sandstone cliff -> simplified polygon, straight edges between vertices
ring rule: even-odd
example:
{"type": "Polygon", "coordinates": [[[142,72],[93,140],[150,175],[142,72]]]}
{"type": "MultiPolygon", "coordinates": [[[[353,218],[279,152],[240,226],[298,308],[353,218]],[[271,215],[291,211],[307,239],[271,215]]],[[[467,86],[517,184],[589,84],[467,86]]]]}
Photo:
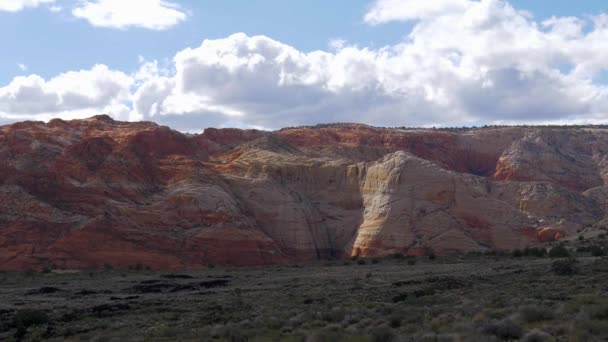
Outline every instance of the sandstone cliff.
{"type": "Polygon", "coordinates": [[[493,249],[508,250],[565,237],[588,225],[605,225],[608,208],[608,130],[583,128],[501,128],[451,132],[435,130],[409,130],[374,128],[362,125],[337,125],[314,128],[297,128],[271,132],[230,129],[208,129],[201,135],[186,135],[149,122],[131,123],[115,121],[103,115],[84,120],[19,123],[0,127],[0,269],[38,268],[53,265],[61,267],[125,267],[139,263],[156,268],[202,267],[212,264],[245,265],[292,262],[331,257],[380,256],[392,253],[415,254],[435,253],[442,254],[493,249]]]}

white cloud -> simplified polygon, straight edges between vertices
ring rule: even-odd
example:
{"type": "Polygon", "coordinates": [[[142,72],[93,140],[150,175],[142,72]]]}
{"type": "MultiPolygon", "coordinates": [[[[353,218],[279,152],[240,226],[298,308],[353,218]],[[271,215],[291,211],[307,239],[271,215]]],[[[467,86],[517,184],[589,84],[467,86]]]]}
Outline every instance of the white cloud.
{"type": "Polygon", "coordinates": [[[56,0],[0,0],[0,11],[15,12],[21,11],[26,8],[33,8],[46,3],[52,3],[56,0]]]}
{"type": "Polygon", "coordinates": [[[588,18],[554,17],[541,22],[501,0],[462,1],[446,1],[377,0],[364,18],[373,25],[391,21],[414,20],[414,25],[406,39],[393,45],[380,48],[357,47],[340,40],[328,51],[304,52],[266,36],[250,36],[240,33],[221,39],[206,40],[199,46],[178,51],[170,64],[163,66],[140,57],[141,68],[130,75],[98,67],[75,73],[73,77],[66,73],[47,81],[35,76],[16,78],[7,86],[0,89],[0,117],[11,118],[49,117],[53,114],[115,111],[120,118],[153,120],[183,130],[192,131],[211,126],[270,127],[345,121],[389,126],[414,125],[429,126],[504,123],[608,123],[608,87],[599,77],[608,70],[608,14],[588,18]],[[67,91],[86,92],[83,96],[71,98],[65,95],[67,91]],[[94,84],[92,90],[81,89],[80,84],[94,84]],[[405,10],[398,8],[400,4],[414,6],[405,10]]]}
{"type": "Polygon", "coordinates": [[[106,65],[96,65],[90,69],[64,73],[48,80],[36,75],[22,76],[14,78],[7,86],[0,88],[0,118],[19,120],[29,119],[38,120],[46,120],[58,116],[68,118],[91,116],[92,113],[109,112],[120,118],[127,119],[131,97],[129,89],[133,81],[131,77],[121,72],[110,70],[106,65]]]}
{"type": "Polygon", "coordinates": [[[78,6],[72,10],[72,14],[76,17],[84,19],[94,26],[124,29],[131,27],[137,27],[154,30],[165,30],[170,28],[185,20],[187,15],[178,4],[172,2],[160,0],[85,0],[80,2],[78,6]]]}
{"type": "Polygon", "coordinates": [[[252,126],[277,127],[301,122],[312,123],[323,121],[348,121],[363,120],[363,116],[368,117],[366,121],[381,120],[384,112],[389,113],[393,106],[403,104],[402,99],[394,98],[383,89],[383,85],[376,78],[377,56],[375,52],[345,47],[336,54],[319,51],[303,53],[292,47],[263,36],[250,37],[241,33],[222,39],[204,41],[201,46],[180,51],[174,58],[175,74],[171,77],[151,77],[143,83],[134,97],[137,114],[132,116],[170,123],[197,118],[197,124],[221,124],[221,120],[240,121],[252,126]],[[353,120],[353,115],[361,116],[353,120]]]}
{"type": "Polygon", "coordinates": [[[25,71],[27,70],[27,66],[26,65],[22,63],[18,63],[17,65],[18,67],[21,71],[25,71]]]}
{"type": "MultiPolygon", "coordinates": [[[[267,127],[339,121],[357,121],[380,125],[453,125],[507,122],[549,122],[596,119],[608,109],[608,93],[603,85],[595,84],[575,70],[570,73],[562,73],[558,67],[563,63],[586,64],[588,59],[575,62],[578,53],[569,46],[573,39],[587,48],[596,49],[582,42],[598,34],[599,28],[577,38],[539,29],[535,23],[502,2],[480,4],[456,18],[447,17],[443,27],[432,20],[420,21],[407,42],[375,50],[343,45],[333,53],[320,51],[305,53],[267,37],[236,34],[224,39],[204,41],[200,47],[184,49],[174,57],[176,74],[172,77],[150,78],[142,87],[148,92],[144,102],[154,103],[141,108],[153,108],[154,116],[148,116],[149,110],[139,111],[140,116],[176,125],[182,120],[216,124],[223,119],[267,127]],[[501,22],[492,22],[492,16],[501,22]],[[456,34],[457,40],[447,33],[456,34]]],[[[144,98],[136,96],[135,103],[140,104],[144,98]]]]}
{"type": "Polygon", "coordinates": [[[331,39],[328,44],[329,48],[335,50],[339,50],[343,48],[347,45],[347,41],[343,39],[339,38],[333,38],[335,39],[331,39]]]}
{"type": "Polygon", "coordinates": [[[366,14],[364,18],[365,22],[375,25],[392,21],[405,21],[430,18],[457,12],[461,12],[473,6],[473,1],[464,0],[377,0],[366,14]]]}

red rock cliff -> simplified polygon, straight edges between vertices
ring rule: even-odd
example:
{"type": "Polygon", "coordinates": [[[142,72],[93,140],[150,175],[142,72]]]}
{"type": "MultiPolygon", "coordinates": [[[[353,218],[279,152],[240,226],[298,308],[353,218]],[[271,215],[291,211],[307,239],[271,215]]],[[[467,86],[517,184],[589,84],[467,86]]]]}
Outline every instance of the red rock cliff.
{"type": "Polygon", "coordinates": [[[408,254],[459,252],[517,248],[568,235],[577,229],[600,221],[605,217],[608,131],[601,129],[546,128],[513,128],[485,129],[457,132],[374,128],[362,125],[337,125],[315,128],[297,128],[271,132],[231,129],[209,129],[199,135],[185,135],[150,122],[121,123],[103,115],[84,120],[19,123],[0,127],[0,269],[55,267],[126,267],[139,263],[156,268],[204,267],[210,264],[247,265],[291,262],[352,255],[379,256],[397,252],[408,254]]]}

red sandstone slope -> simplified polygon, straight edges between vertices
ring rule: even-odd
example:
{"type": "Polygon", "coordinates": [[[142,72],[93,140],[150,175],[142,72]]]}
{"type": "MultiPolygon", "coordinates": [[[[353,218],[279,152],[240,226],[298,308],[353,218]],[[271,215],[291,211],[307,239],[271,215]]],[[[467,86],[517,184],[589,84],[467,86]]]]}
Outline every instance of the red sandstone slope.
{"type": "Polygon", "coordinates": [[[26,122],[0,127],[0,259],[1,269],[17,269],[55,265],[65,267],[115,266],[120,268],[139,263],[158,268],[201,267],[210,264],[248,265],[297,261],[349,255],[383,255],[396,252],[415,254],[430,252],[445,253],[520,247],[566,235],[579,228],[602,220],[605,214],[604,180],[607,175],[608,131],[596,129],[513,128],[487,129],[458,133],[440,131],[383,129],[359,125],[338,125],[321,128],[296,128],[274,132],[228,129],[209,129],[199,135],[186,135],[152,123],[117,122],[106,116],[97,116],[86,120],[26,122]]]}

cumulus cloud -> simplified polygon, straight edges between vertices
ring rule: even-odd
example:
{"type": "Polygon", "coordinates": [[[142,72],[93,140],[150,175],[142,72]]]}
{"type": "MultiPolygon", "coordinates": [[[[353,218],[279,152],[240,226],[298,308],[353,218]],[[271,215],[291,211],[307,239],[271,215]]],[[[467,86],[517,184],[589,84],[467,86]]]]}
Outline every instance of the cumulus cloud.
{"type": "Polygon", "coordinates": [[[436,0],[430,1],[408,0],[377,0],[366,14],[364,18],[365,22],[375,25],[393,21],[405,21],[430,18],[448,14],[461,12],[473,6],[473,1],[463,0],[436,0]]]}
{"type": "MultiPolygon", "coordinates": [[[[209,121],[216,122],[223,117],[225,121],[246,123],[253,126],[277,127],[301,123],[309,124],[332,121],[364,121],[372,123],[387,124],[392,121],[395,110],[404,115],[416,110],[409,103],[420,105],[427,100],[419,98],[409,99],[394,95],[398,92],[406,93],[410,90],[391,80],[380,80],[384,55],[390,55],[389,51],[382,52],[346,47],[335,53],[319,51],[304,53],[290,46],[264,36],[248,36],[240,32],[223,39],[204,41],[199,47],[186,49],[176,54],[174,61],[175,74],[171,77],[163,76],[155,77],[151,72],[138,89],[134,98],[135,118],[144,118],[156,121],[160,120],[198,117],[201,125],[209,121]]],[[[432,109],[433,103],[427,103],[425,108],[432,109]]],[[[427,118],[432,117],[433,113],[427,113],[427,118]]]]}
{"type": "Polygon", "coordinates": [[[118,118],[127,119],[131,100],[130,87],[133,82],[131,77],[121,72],[110,70],[106,65],[96,65],[90,69],[64,73],[48,80],[34,74],[16,77],[7,86],[0,88],[0,118],[19,120],[27,119],[38,120],[47,120],[54,117],[74,118],[91,116],[92,113],[111,112],[118,118]]]}
{"type": "Polygon", "coordinates": [[[265,36],[249,36],[241,32],[221,39],[204,40],[201,45],[177,52],[168,66],[161,67],[158,62],[141,60],[140,70],[127,74],[105,68],[103,72],[90,70],[75,73],[82,81],[55,81],[71,79],[67,73],[46,81],[35,75],[17,78],[0,90],[0,117],[47,116],[54,111],[61,113],[80,113],[90,109],[112,111],[115,107],[118,117],[134,120],[152,120],[183,130],[194,131],[211,126],[228,126],[278,128],[284,126],[343,121],[389,126],[413,125],[420,126],[461,125],[502,123],[608,123],[608,88],[600,76],[608,70],[608,14],[585,18],[555,17],[540,21],[501,0],[441,0],[435,1],[377,0],[363,19],[372,26],[393,21],[415,21],[405,40],[380,48],[361,47],[337,40],[328,51],[303,52],[292,46],[265,36]],[[87,82],[95,84],[92,90],[79,89],[87,82]],[[69,89],[82,96],[66,96],[69,89]]]}
{"type": "Polygon", "coordinates": [[[56,0],[0,0],[0,11],[15,12],[21,11],[26,8],[33,8],[46,3],[52,3],[56,0]]]}
{"type": "Polygon", "coordinates": [[[86,0],[80,2],[78,6],[73,9],[72,13],[75,17],[84,19],[94,26],[121,29],[125,29],[131,27],[136,27],[154,30],[165,30],[174,26],[187,19],[187,15],[178,4],[172,2],[160,0],[86,0]]]}

